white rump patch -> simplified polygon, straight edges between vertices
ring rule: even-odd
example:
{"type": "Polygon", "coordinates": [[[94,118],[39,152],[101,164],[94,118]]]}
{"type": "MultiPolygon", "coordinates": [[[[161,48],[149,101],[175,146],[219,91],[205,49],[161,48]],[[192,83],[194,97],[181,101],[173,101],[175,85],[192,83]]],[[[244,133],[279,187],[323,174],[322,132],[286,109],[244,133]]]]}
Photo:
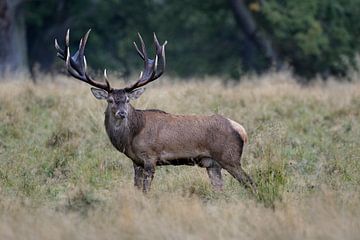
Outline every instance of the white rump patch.
{"type": "Polygon", "coordinates": [[[248,137],[246,132],[243,126],[236,122],[230,119],[228,119],[233,129],[237,132],[238,132],[245,144],[246,143],[248,142],[248,137]]]}

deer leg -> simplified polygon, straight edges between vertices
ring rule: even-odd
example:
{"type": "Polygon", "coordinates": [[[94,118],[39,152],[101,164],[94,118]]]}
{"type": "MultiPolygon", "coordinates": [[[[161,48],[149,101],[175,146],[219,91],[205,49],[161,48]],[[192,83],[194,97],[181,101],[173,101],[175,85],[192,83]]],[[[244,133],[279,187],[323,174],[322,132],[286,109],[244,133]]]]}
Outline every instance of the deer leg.
{"type": "Polygon", "coordinates": [[[207,170],[208,175],[210,179],[210,181],[213,187],[216,191],[222,191],[223,189],[223,181],[221,171],[221,167],[219,166],[211,166],[206,168],[207,170]]]}
{"type": "Polygon", "coordinates": [[[154,163],[149,161],[145,161],[144,165],[144,169],[143,186],[143,192],[146,193],[150,190],[151,184],[152,181],[154,176],[155,170],[155,165],[154,163]]]}
{"type": "Polygon", "coordinates": [[[255,184],[252,179],[244,170],[241,166],[241,165],[237,166],[224,166],[225,169],[246,188],[250,188],[253,194],[257,195],[257,189],[255,184]]]}
{"type": "Polygon", "coordinates": [[[138,189],[142,189],[142,187],[144,179],[144,168],[138,165],[137,166],[134,162],[133,167],[134,165],[134,186],[138,188],[138,189]]]}
{"type": "Polygon", "coordinates": [[[210,181],[212,185],[215,190],[219,191],[223,190],[223,181],[221,173],[221,166],[214,160],[210,158],[204,158],[197,164],[201,167],[205,167],[207,170],[208,175],[210,179],[210,181]]]}
{"type": "Polygon", "coordinates": [[[245,172],[241,165],[242,145],[239,145],[239,148],[230,148],[221,153],[214,157],[219,161],[217,161],[221,166],[223,168],[229,172],[233,177],[247,189],[251,188],[250,189],[251,191],[256,197],[257,195],[257,190],[256,185],[253,181],[251,177],[245,172]]]}

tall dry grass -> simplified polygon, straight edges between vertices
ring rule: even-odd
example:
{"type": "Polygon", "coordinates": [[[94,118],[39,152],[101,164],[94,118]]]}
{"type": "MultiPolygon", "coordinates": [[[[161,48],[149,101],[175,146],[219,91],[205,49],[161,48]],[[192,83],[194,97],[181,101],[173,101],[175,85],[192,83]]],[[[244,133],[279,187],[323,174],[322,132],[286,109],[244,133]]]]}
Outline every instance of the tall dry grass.
{"type": "MultiPolygon", "coordinates": [[[[26,81],[6,81],[0,84],[0,239],[240,239],[357,239],[360,232],[360,194],[359,190],[360,172],[360,82],[317,82],[310,86],[302,86],[296,83],[289,74],[270,74],[257,78],[244,79],[241,84],[223,83],[218,79],[186,82],[165,78],[151,85],[143,95],[134,105],[140,108],[159,108],[168,112],[182,114],[222,114],[243,124],[248,132],[250,139],[243,156],[244,168],[251,174],[258,185],[259,195],[254,197],[246,192],[230,175],[225,172],[225,190],[220,193],[212,191],[205,169],[194,167],[163,167],[157,169],[151,192],[146,196],[134,189],[132,181],[132,162],[112,148],[103,128],[103,112],[106,104],[93,98],[87,86],[63,77],[57,77],[52,81],[46,79],[35,86],[26,81]]],[[[119,87],[124,85],[121,81],[113,83],[119,87]]]]}

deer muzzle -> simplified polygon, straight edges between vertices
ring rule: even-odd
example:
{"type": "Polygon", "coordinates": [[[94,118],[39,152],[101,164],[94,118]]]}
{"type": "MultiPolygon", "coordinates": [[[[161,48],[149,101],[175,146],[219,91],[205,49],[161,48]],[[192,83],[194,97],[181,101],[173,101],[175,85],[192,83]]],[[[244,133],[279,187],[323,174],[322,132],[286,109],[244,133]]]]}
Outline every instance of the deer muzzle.
{"type": "Polygon", "coordinates": [[[117,112],[116,110],[115,116],[116,118],[121,119],[125,119],[127,116],[127,112],[123,110],[118,110],[117,112]]]}

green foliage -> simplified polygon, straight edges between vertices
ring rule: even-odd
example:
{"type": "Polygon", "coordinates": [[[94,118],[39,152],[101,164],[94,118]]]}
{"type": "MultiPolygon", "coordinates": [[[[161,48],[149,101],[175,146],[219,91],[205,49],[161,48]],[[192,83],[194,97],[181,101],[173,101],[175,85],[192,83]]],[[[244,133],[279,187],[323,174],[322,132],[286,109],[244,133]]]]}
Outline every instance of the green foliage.
{"type": "MultiPolygon", "coordinates": [[[[131,43],[137,39],[136,33],[140,31],[148,45],[148,49],[152,47],[152,32],[156,32],[161,41],[168,40],[167,51],[168,73],[184,77],[194,76],[221,75],[237,79],[246,71],[263,71],[267,69],[263,53],[255,48],[254,44],[242,34],[241,29],[235,22],[230,6],[227,1],[219,0],[204,1],[148,0],[140,0],[135,3],[130,0],[86,1],[52,0],[48,1],[30,1],[26,3],[26,16],[29,56],[31,64],[39,63],[42,70],[48,70],[53,67],[55,56],[52,40],[56,37],[62,40],[67,28],[71,28],[71,43],[74,51],[80,38],[89,28],[93,29],[87,49],[88,62],[93,69],[108,68],[125,76],[138,72],[142,65],[131,43]]],[[[324,76],[333,75],[345,75],[350,67],[356,66],[354,58],[360,49],[360,24],[358,20],[360,13],[360,6],[357,0],[335,0],[297,1],[267,0],[263,6],[257,5],[257,10],[253,13],[260,31],[266,31],[275,48],[279,53],[280,61],[287,63],[301,76],[310,77],[320,74],[324,76]]],[[[247,1],[250,7],[253,1],[247,1]]],[[[56,61],[59,66],[64,65],[56,61]]]]}
{"type": "Polygon", "coordinates": [[[261,26],[269,32],[282,58],[293,66],[296,73],[307,77],[311,77],[318,73],[325,75],[345,75],[351,64],[354,66],[354,56],[359,52],[360,46],[359,36],[360,32],[360,23],[357,18],[360,12],[360,8],[357,0],[343,0],[329,1],[325,0],[309,1],[300,1],[292,0],[288,1],[277,0],[267,1],[263,9],[263,14],[257,16],[261,22],[261,26]]]}
{"type": "Polygon", "coordinates": [[[169,42],[168,51],[168,58],[169,64],[179,75],[184,76],[213,74],[224,74],[236,77],[241,73],[241,62],[240,58],[242,46],[237,35],[238,30],[226,1],[218,0],[202,2],[187,0],[183,1],[169,0],[157,5],[155,9],[161,9],[161,13],[157,14],[154,23],[155,28],[160,30],[161,35],[168,37],[169,42]]]}
{"type": "Polygon", "coordinates": [[[89,65],[95,69],[107,68],[118,71],[126,76],[133,72],[137,73],[142,64],[135,51],[132,42],[138,39],[136,33],[140,32],[146,41],[149,51],[153,52],[152,45],[152,33],[156,32],[160,41],[168,40],[167,50],[168,72],[182,76],[221,74],[238,77],[241,72],[241,46],[237,35],[238,31],[226,1],[218,0],[206,2],[182,1],[156,1],[140,0],[135,2],[127,0],[95,1],[91,3],[87,1],[75,1],[71,3],[67,1],[56,1],[52,0],[45,2],[35,1],[27,3],[27,23],[30,34],[28,35],[30,52],[35,52],[30,55],[32,62],[39,62],[43,67],[54,60],[55,56],[52,44],[53,38],[57,37],[62,41],[66,28],[71,27],[71,42],[74,52],[80,38],[89,28],[93,29],[87,49],[87,54],[89,65]],[[38,42],[43,44],[46,52],[40,53],[45,50],[40,48],[38,42]],[[52,54],[49,60],[49,55],[45,60],[40,56],[52,54]]]}

